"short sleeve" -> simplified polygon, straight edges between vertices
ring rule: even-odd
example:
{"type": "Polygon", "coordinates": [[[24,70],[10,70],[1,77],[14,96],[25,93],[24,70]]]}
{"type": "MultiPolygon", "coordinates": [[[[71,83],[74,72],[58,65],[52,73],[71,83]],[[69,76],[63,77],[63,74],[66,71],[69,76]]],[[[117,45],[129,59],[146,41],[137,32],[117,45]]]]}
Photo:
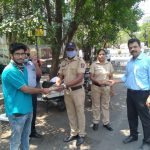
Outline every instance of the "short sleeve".
{"type": "Polygon", "coordinates": [[[113,65],[110,63],[110,73],[113,73],[114,71],[113,65]]]}
{"type": "Polygon", "coordinates": [[[60,65],[60,70],[59,68],[58,74],[63,74],[63,68],[64,60],[60,65]]]}
{"type": "Polygon", "coordinates": [[[94,74],[94,63],[92,63],[90,67],[90,73],[93,74],[94,74]]]}
{"type": "Polygon", "coordinates": [[[6,77],[7,82],[8,82],[13,86],[18,89],[22,88],[21,87],[26,85],[25,78],[24,80],[23,75],[21,75],[16,72],[9,72],[6,77]]]}
{"type": "Polygon", "coordinates": [[[78,71],[76,72],[81,73],[85,73],[86,65],[84,60],[82,59],[79,60],[78,71]]]}

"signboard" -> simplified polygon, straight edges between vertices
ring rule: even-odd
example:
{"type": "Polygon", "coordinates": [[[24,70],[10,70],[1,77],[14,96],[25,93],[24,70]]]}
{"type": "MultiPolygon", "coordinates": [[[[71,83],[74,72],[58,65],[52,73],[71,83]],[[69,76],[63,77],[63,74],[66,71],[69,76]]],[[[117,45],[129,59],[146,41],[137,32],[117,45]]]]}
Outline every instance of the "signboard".
{"type": "Polygon", "coordinates": [[[35,30],[35,36],[40,37],[40,36],[44,36],[44,30],[42,26],[40,28],[36,29],[35,30]]]}

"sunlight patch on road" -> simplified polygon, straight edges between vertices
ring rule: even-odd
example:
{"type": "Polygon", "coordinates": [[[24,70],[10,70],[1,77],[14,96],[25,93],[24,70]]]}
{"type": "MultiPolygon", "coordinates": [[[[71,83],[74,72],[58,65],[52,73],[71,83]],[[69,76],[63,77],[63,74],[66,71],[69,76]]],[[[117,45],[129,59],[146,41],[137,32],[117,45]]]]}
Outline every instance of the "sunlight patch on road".
{"type": "Polygon", "coordinates": [[[78,149],[83,150],[90,150],[91,148],[91,146],[84,143],[80,146],[78,148],[76,145],[76,141],[73,141],[73,143],[72,141],[70,145],[69,143],[69,150],[74,150],[78,149]]]}
{"type": "Polygon", "coordinates": [[[4,139],[9,138],[11,134],[11,131],[10,130],[6,130],[8,131],[3,131],[5,132],[1,133],[1,138],[4,139]]]}
{"type": "Polygon", "coordinates": [[[30,144],[30,149],[37,149],[39,147],[36,145],[30,144]]]}
{"type": "Polygon", "coordinates": [[[64,132],[65,132],[65,129],[63,128],[59,128],[59,131],[64,132]]]}

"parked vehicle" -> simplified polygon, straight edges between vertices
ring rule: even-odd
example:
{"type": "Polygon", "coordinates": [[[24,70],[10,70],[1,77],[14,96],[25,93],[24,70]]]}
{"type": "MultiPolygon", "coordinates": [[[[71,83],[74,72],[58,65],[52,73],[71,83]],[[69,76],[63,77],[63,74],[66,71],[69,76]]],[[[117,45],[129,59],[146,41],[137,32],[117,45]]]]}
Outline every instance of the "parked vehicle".
{"type": "Polygon", "coordinates": [[[148,56],[150,57],[150,48],[146,48],[148,49],[144,49],[144,53],[148,56]]]}
{"type": "MultiPolygon", "coordinates": [[[[45,100],[45,101],[47,105],[46,104],[47,108],[47,112],[50,106],[54,106],[59,107],[57,108],[61,111],[64,111],[66,107],[65,108],[64,97],[64,91],[58,92],[60,91],[53,91],[49,94],[45,94],[47,95],[43,94],[42,97],[42,99],[45,100]]],[[[55,83],[53,82],[45,81],[42,83],[42,87],[45,88],[47,88],[52,87],[55,83]]]]}
{"type": "Polygon", "coordinates": [[[42,74],[49,74],[51,69],[51,59],[40,59],[41,65],[42,74]]]}
{"type": "Polygon", "coordinates": [[[92,85],[90,78],[90,71],[89,73],[90,68],[86,68],[84,76],[84,85],[85,89],[86,99],[87,101],[91,102],[91,83],[92,85]]]}
{"type": "Polygon", "coordinates": [[[84,86],[86,91],[90,91],[91,89],[91,88],[90,81],[91,83],[90,78],[90,71],[89,73],[90,68],[86,68],[84,76],[84,86]]]}
{"type": "Polygon", "coordinates": [[[41,65],[42,73],[43,74],[49,74],[50,72],[51,66],[52,65],[48,64],[45,63],[41,65]]]}

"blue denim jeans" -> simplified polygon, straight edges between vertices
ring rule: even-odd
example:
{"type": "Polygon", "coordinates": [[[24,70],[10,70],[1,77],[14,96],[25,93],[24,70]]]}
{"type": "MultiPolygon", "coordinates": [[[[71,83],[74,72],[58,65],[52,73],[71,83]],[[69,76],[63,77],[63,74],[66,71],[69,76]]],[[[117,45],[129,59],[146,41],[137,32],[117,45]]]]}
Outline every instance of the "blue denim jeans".
{"type": "Polygon", "coordinates": [[[10,150],[29,150],[29,137],[31,130],[32,114],[33,113],[30,113],[28,114],[17,117],[13,115],[8,117],[11,129],[10,148],[10,150]]]}

